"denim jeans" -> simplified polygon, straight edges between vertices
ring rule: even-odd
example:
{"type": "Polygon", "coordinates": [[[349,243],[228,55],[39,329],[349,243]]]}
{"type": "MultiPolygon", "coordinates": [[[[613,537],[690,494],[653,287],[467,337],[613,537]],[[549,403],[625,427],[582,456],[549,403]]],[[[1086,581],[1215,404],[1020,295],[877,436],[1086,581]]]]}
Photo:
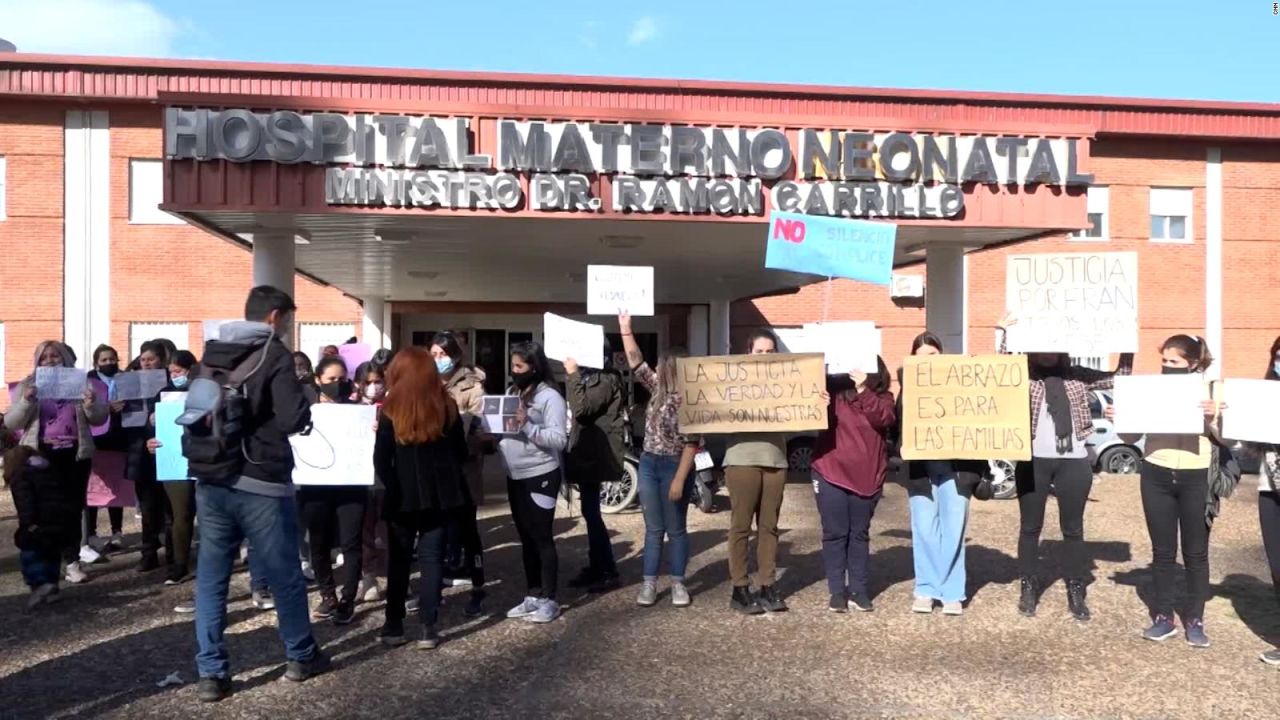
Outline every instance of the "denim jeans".
{"type": "Polygon", "coordinates": [[[56,550],[21,550],[20,555],[20,565],[23,578],[28,587],[35,589],[43,585],[50,584],[57,585],[60,579],[60,556],[56,550]]]}
{"type": "Polygon", "coordinates": [[[929,493],[911,494],[909,498],[915,578],[915,596],[946,602],[962,602],[966,599],[965,534],[968,518],[969,500],[957,491],[955,476],[948,475],[930,478],[929,493]]]}
{"type": "Polygon", "coordinates": [[[252,569],[256,559],[274,595],[279,632],[289,661],[308,662],[320,651],[311,631],[305,581],[298,560],[297,533],[298,520],[295,498],[262,496],[202,482],[197,484],[198,521],[201,529],[196,589],[196,612],[197,666],[200,677],[231,677],[230,663],[224,640],[226,624],[228,584],[241,542],[247,538],[251,546],[250,563],[252,569]]]}
{"type": "Polygon", "coordinates": [[[668,497],[681,456],[667,456],[644,453],[640,459],[638,492],[645,521],[645,543],[643,553],[643,576],[651,579],[658,575],[662,558],[664,539],[669,540],[670,550],[670,574],[672,578],[683,580],[689,559],[689,542],[687,532],[687,515],[692,489],[693,477],[686,478],[683,495],[679,502],[671,502],[668,497]]]}

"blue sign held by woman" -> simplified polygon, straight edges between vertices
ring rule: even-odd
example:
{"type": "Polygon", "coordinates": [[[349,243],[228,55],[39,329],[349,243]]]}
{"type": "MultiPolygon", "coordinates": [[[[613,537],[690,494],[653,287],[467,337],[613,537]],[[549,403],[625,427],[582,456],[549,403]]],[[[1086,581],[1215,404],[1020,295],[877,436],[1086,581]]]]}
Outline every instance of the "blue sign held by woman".
{"type": "Polygon", "coordinates": [[[827,277],[839,277],[885,285],[891,284],[896,235],[896,224],[774,211],[770,213],[765,267],[807,273],[827,277]]]}

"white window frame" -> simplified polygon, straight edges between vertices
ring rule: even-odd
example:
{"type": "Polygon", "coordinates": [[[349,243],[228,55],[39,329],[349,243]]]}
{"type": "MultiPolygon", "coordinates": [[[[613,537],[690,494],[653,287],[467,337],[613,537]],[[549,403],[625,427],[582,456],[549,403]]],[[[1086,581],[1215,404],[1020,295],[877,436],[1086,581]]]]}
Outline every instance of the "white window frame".
{"type": "Polygon", "coordinates": [[[179,350],[187,350],[190,346],[190,328],[187,322],[129,322],[129,354],[127,358],[121,358],[124,363],[128,364],[140,354],[141,345],[147,341],[162,338],[166,338],[172,341],[179,350]]]}
{"type": "Polygon", "coordinates": [[[1088,215],[1097,214],[1101,216],[1099,226],[1100,236],[1094,237],[1085,235],[1089,228],[1082,229],[1072,233],[1069,237],[1070,241],[1089,242],[1105,242],[1109,240],[1109,188],[1105,186],[1092,186],[1087,189],[1087,208],[1086,212],[1088,215]]]}
{"type": "Polygon", "coordinates": [[[1164,230],[1166,237],[1151,237],[1150,241],[1155,243],[1178,244],[1194,244],[1193,221],[1194,193],[1192,188],[1160,188],[1154,187],[1150,189],[1149,202],[1148,234],[1151,234],[1151,219],[1155,217],[1164,217],[1164,230]],[[1170,224],[1169,218],[1182,217],[1184,224],[1184,238],[1167,238],[1170,224]]]}
{"type": "Polygon", "coordinates": [[[0,155],[0,221],[7,221],[7,159],[5,155],[0,155]]]}
{"type": "Polygon", "coordinates": [[[163,161],[158,159],[131,158],[129,162],[129,223],[135,225],[182,225],[185,221],[159,209],[159,205],[163,202],[163,161]]]}

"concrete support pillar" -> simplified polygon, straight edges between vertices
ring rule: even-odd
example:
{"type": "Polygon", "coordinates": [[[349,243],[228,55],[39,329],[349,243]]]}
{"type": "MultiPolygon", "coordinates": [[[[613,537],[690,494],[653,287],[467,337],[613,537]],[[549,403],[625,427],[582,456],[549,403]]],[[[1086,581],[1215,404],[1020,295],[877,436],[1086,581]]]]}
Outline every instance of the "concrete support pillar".
{"type": "Polygon", "coordinates": [[[1206,226],[1205,339],[1215,360],[1206,373],[1207,378],[1218,379],[1222,377],[1224,364],[1223,279],[1223,183],[1221,149],[1215,147],[1207,149],[1206,184],[1206,226]]]}
{"type": "MultiPolygon", "coordinates": [[[[294,235],[281,233],[261,234],[255,233],[252,238],[253,252],[253,286],[269,285],[287,293],[297,302],[297,298],[295,294],[296,254],[294,235]]],[[[293,347],[292,324],[281,331],[281,338],[289,347],[293,347]]]]}
{"type": "Polygon", "coordinates": [[[967,262],[963,247],[945,247],[929,246],[926,252],[926,328],[941,339],[948,353],[967,354],[967,262]]]}
{"type": "Polygon", "coordinates": [[[708,355],[721,355],[730,354],[730,302],[726,300],[716,300],[709,303],[708,321],[709,337],[709,344],[708,355]]]}
{"type": "MultiPolygon", "coordinates": [[[[111,293],[110,241],[111,217],[110,199],[112,194],[109,115],[107,111],[71,110],[65,114],[63,189],[64,193],[63,340],[76,351],[80,367],[92,367],[92,351],[100,344],[110,344],[111,293]]],[[[127,336],[120,341],[128,344],[127,336]]]]}
{"type": "Polygon", "coordinates": [[[363,342],[375,349],[391,348],[392,344],[391,335],[391,304],[379,298],[369,298],[362,301],[363,314],[362,323],[362,334],[363,342]]]}
{"type": "Polygon", "coordinates": [[[688,334],[687,343],[687,350],[691,356],[703,356],[708,354],[709,342],[709,308],[705,305],[695,305],[690,307],[687,329],[688,334]]]}

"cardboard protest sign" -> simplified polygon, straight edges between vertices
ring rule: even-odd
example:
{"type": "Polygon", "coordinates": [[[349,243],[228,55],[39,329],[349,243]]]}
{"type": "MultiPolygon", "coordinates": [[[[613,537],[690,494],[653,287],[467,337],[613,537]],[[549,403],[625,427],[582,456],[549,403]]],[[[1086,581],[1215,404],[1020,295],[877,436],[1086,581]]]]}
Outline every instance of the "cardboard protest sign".
{"type": "Polygon", "coordinates": [[[1136,352],[1138,344],[1138,287],[1137,252],[1099,252],[1091,253],[1017,255],[1007,258],[1006,301],[1008,309],[1016,318],[1016,323],[1008,329],[1008,349],[1012,352],[1064,352],[1079,356],[1103,356],[1113,353],[1136,352]]]}
{"type": "Polygon", "coordinates": [[[677,362],[677,382],[683,397],[679,417],[680,432],[691,434],[753,432],[786,432],[827,429],[827,404],[820,396],[826,382],[823,356],[815,354],[760,354],[753,355],[683,358],[677,362]]]}
{"type": "Polygon", "coordinates": [[[1205,416],[1200,403],[1208,397],[1204,378],[1196,374],[1180,375],[1116,376],[1113,393],[1115,414],[1113,419],[1116,432],[1128,434],[1201,434],[1204,430],[1205,416]]]}
{"type": "Polygon", "coordinates": [[[891,283],[897,226],[890,223],[771,211],[768,229],[765,267],[831,277],[840,277],[886,285],[891,283]]]}
{"type": "Polygon", "coordinates": [[[1258,443],[1280,444],[1280,424],[1275,417],[1276,408],[1280,406],[1280,381],[1255,379],[1228,379],[1223,384],[1223,401],[1227,407],[1223,410],[1222,427],[1224,438],[1258,443]]]}
{"type": "Polygon", "coordinates": [[[183,428],[177,424],[178,417],[184,412],[186,393],[173,392],[164,394],[155,407],[155,436],[160,445],[155,455],[158,480],[163,482],[172,481],[181,481],[189,479],[188,463],[182,452],[182,441],[183,428]]]}
{"type": "Polygon", "coordinates": [[[1021,355],[991,355],[971,357],[955,355],[908,356],[903,369],[903,412],[902,457],[907,460],[930,460],[961,459],[1027,461],[1031,459],[1029,378],[1026,357],[1021,355]]]}
{"type": "Polygon", "coordinates": [[[829,374],[846,374],[854,370],[870,373],[879,372],[878,358],[881,348],[881,333],[871,321],[852,321],[848,322],[830,322],[806,324],[804,328],[811,343],[817,346],[824,355],[829,374]]]}
{"type": "Polygon", "coordinates": [[[295,458],[294,483],[300,485],[354,486],[370,486],[374,484],[373,451],[375,439],[374,425],[378,410],[375,406],[324,403],[311,406],[313,428],[309,434],[289,437],[295,458]]]}
{"type": "Polygon", "coordinates": [[[627,314],[633,316],[652,316],[654,312],[654,269],[650,267],[591,265],[587,267],[587,311],[589,315],[612,315],[627,314]]]}
{"type": "Polygon", "coordinates": [[[551,313],[544,313],[544,324],[545,352],[549,359],[562,361],[572,357],[581,367],[596,368],[604,368],[604,331],[603,326],[573,320],[551,313]]]}

